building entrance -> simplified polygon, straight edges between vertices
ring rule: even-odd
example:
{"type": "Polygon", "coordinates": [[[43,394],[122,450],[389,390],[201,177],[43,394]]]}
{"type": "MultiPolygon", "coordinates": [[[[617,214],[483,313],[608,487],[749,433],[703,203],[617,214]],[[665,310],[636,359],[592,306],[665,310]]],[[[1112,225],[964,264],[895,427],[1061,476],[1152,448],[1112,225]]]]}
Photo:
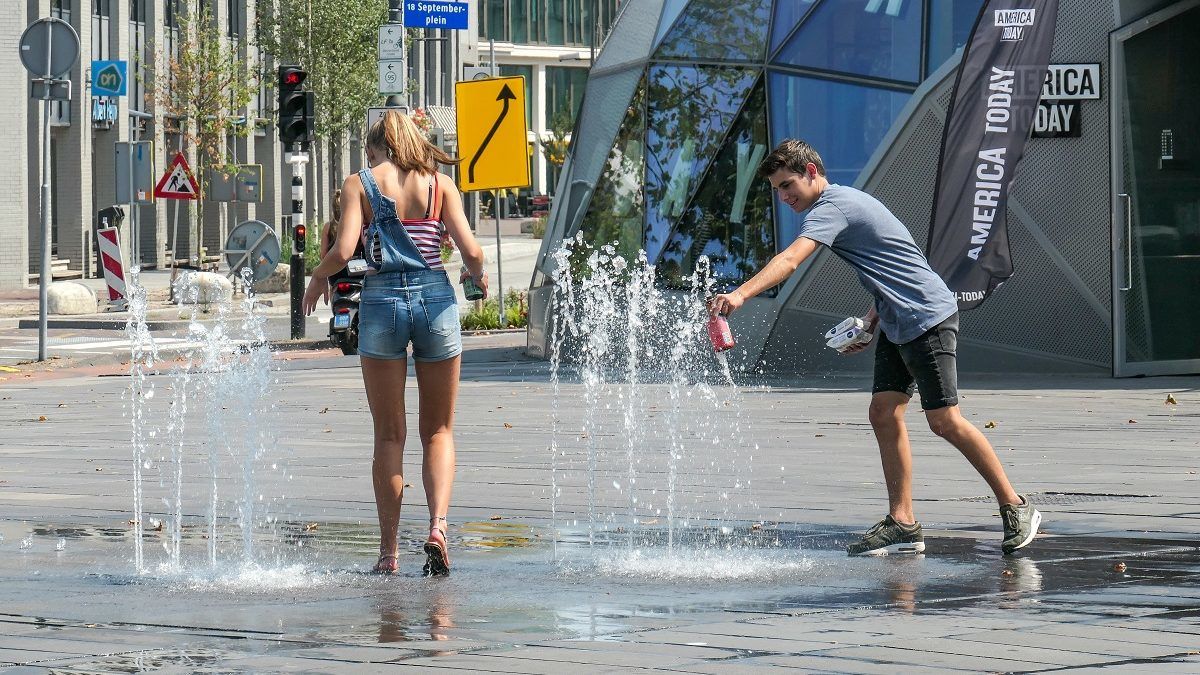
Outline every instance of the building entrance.
{"type": "Polygon", "coordinates": [[[1112,232],[1114,376],[1200,373],[1200,124],[1196,123],[1200,100],[1200,0],[1186,0],[1114,32],[1111,39],[1112,145],[1112,232]]]}

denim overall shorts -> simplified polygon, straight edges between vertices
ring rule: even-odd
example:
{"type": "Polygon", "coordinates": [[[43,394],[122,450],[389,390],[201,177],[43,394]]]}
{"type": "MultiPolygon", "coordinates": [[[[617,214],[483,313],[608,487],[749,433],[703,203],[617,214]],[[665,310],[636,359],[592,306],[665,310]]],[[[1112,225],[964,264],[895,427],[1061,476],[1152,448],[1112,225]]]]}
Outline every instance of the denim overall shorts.
{"type": "Polygon", "coordinates": [[[371,206],[373,219],[364,230],[364,253],[369,268],[361,296],[359,350],[360,355],[377,359],[392,360],[406,358],[408,346],[411,341],[413,360],[425,362],[441,361],[460,355],[462,351],[459,314],[454,290],[445,271],[430,269],[397,215],[394,200],[382,194],[370,170],[364,169],[358,173],[371,206]]]}

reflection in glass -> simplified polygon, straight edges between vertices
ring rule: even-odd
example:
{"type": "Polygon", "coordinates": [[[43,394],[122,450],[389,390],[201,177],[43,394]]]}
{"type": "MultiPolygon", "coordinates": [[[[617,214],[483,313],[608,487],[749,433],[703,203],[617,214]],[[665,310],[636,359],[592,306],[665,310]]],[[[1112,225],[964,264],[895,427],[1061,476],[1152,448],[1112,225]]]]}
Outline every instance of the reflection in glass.
{"type": "Polygon", "coordinates": [[[922,3],[915,0],[851,2],[838,0],[819,4],[773,61],[780,63],[915,83],[920,80],[920,64],[922,17],[922,3]]]}
{"type": "Polygon", "coordinates": [[[1132,250],[1123,253],[1131,258],[1130,291],[1120,293],[1125,307],[1126,359],[1131,362],[1200,359],[1200,341],[1196,337],[1200,322],[1200,227],[1200,134],[1196,129],[1196,111],[1200,106],[1200,70],[1194,66],[1200,59],[1200,8],[1188,10],[1128,39],[1124,44],[1124,112],[1128,121],[1124,149],[1124,192],[1131,197],[1132,250]]]}
{"type": "Polygon", "coordinates": [[[646,228],[645,247],[648,259],[653,260],[659,256],[675,221],[682,215],[697,178],[703,173],[760,71],[733,67],[656,65],[650,67],[647,91],[646,150],[646,228]]]}
{"type": "Polygon", "coordinates": [[[800,21],[814,5],[817,0],[782,0],[775,3],[775,13],[773,18],[771,30],[770,49],[772,54],[790,34],[800,21]]]}
{"type": "Polygon", "coordinates": [[[728,61],[748,60],[761,61],[764,57],[765,35],[770,9],[769,0],[741,0],[735,3],[724,0],[693,0],[661,43],[655,56],[730,60],[728,61]]]}
{"type": "Polygon", "coordinates": [[[760,79],[679,221],[658,263],[660,277],[670,286],[687,287],[684,278],[694,273],[696,257],[702,255],[708,256],[718,290],[723,292],[734,288],[758,271],[776,253],[772,212],[772,193],[768,182],[756,176],[756,170],[769,151],[765,110],[764,85],[760,79]]]}
{"type": "Polygon", "coordinates": [[[642,244],[642,229],[644,205],[643,182],[644,168],[643,153],[644,114],[646,83],[643,78],[635,90],[616,138],[603,167],[581,227],[585,241],[597,246],[616,241],[619,255],[633,262],[642,244]]]}
{"type": "Polygon", "coordinates": [[[666,0],[664,4],[658,27],[654,41],[654,45],[658,45],[662,40],[668,31],[672,29],[680,14],[687,4],[689,0],[666,0]]]}
{"type": "MultiPolygon", "coordinates": [[[[774,145],[787,138],[798,138],[812,143],[822,158],[830,182],[853,186],[860,173],[910,97],[909,93],[844,83],[771,73],[769,84],[772,94],[770,110],[774,145]]],[[[803,216],[785,208],[779,210],[779,248],[785,248],[793,242],[803,216]]]]}
{"type": "Polygon", "coordinates": [[[965,45],[984,0],[931,0],[928,33],[928,56],[925,76],[927,76],[938,68],[960,48],[965,45]]]}
{"type": "Polygon", "coordinates": [[[571,121],[578,115],[588,78],[588,70],[584,68],[546,66],[546,119],[548,124],[552,124],[555,119],[561,115],[566,115],[571,121]]]}

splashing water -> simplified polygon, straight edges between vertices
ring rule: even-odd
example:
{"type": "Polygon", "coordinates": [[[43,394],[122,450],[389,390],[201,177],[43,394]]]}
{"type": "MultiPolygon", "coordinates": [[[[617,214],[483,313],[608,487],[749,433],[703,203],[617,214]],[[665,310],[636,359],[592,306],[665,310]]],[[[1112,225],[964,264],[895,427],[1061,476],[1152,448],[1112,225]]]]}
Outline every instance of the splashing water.
{"type": "Polygon", "coordinates": [[[756,508],[748,495],[752,457],[742,440],[747,431],[740,396],[724,354],[715,355],[704,329],[708,314],[703,299],[713,286],[706,258],[701,258],[685,289],[674,291],[660,288],[643,251],[630,263],[611,244],[593,248],[578,235],[554,253],[550,356],[553,395],[551,447],[551,500],[555,534],[554,558],[558,560],[559,521],[575,522],[586,508],[587,547],[615,541],[608,533],[617,533],[629,555],[638,547],[665,545],[669,552],[682,540],[677,530],[757,518],[756,508]],[[560,416],[561,383],[573,378],[583,389],[582,419],[565,421],[560,416]]]}
{"type": "Polygon", "coordinates": [[[131,443],[133,450],[133,515],[131,522],[134,528],[135,570],[140,573],[144,566],[144,552],[142,520],[143,516],[143,481],[142,472],[146,461],[147,439],[156,436],[146,427],[151,417],[148,413],[149,401],[154,395],[154,385],[148,378],[147,374],[158,360],[157,346],[147,324],[147,292],[140,282],[140,267],[134,266],[130,272],[129,316],[126,327],[131,350],[130,369],[130,389],[127,401],[131,426],[131,443]]]}
{"type": "Polygon", "coordinates": [[[167,559],[156,568],[161,572],[183,569],[185,518],[184,478],[202,458],[198,450],[204,447],[209,484],[204,500],[206,555],[210,570],[229,566],[222,563],[222,522],[230,519],[240,534],[240,544],[230,550],[245,564],[257,563],[256,532],[265,525],[274,530],[273,504],[283,496],[267,498],[258,485],[257,473],[269,462],[271,470],[282,471],[275,452],[275,440],[270,421],[276,417],[272,397],[275,379],[264,317],[258,312],[248,270],[243,270],[242,283],[247,292],[239,307],[240,319],[227,300],[205,308],[208,317],[199,316],[200,277],[193,273],[184,274],[176,283],[174,296],[189,304],[187,338],[176,364],[165,373],[168,396],[155,399],[151,373],[161,360],[146,321],[147,311],[146,292],[133,274],[130,319],[127,328],[132,350],[130,395],[135,477],[134,485],[135,567],[140,575],[147,570],[143,542],[145,532],[166,529],[169,538],[162,542],[167,559]],[[144,472],[156,465],[145,456],[148,446],[170,447],[169,471],[163,471],[167,458],[161,457],[159,482],[166,517],[160,521],[146,513],[144,472]],[[225,498],[217,486],[233,484],[233,491],[225,498]],[[165,419],[165,429],[153,426],[153,419],[165,419]],[[160,432],[165,432],[166,443],[154,443],[160,432]]]}

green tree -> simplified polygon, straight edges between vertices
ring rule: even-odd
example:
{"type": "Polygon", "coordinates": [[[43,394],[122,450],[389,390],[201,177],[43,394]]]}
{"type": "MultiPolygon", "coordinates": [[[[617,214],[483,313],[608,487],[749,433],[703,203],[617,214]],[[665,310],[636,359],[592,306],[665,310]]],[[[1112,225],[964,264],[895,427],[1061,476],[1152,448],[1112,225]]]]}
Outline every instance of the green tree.
{"type": "MultiPolygon", "coordinates": [[[[227,138],[249,136],[254,126],[247,123],[247,108],[258,93],[257,69],[239,55],[235,45],[226,40],[208,7],[191,1],[180,2],[179,29],[173,52],[160,52],[156,45],[149,45],[149,60],[162,66],[155,71],[165,74],[164,78],[150,78],[146,81],[147,91],[164,115],[177,119],[185,147],[195,148],[197,155],[196,179],[201,182],[201,197],[205,190],[204,180],[209,169],[229,172],[234,170],[227,160],[227,138]]],[[[203,241],[202,196],[193,211],[196,254],[203,241]]]]}
{"type": "Polygon", "coordinates": [[[538,138],[538,143],[547,161],[557,167],[561,167],[566,159],[573,122],[570,114],[563,110],[557,113],[550,122],[549,127],[548,138],[538,138]]]}
{"type": "Polygon", "coordinates": [[[264,3],[258,22],[259,47],[273,56],[278,63],[298,64],[310,74],[305,85],[316,94],[316,135],[339,147],[348,138],[360,134],[369,107],[381,104],[382,98],[377,92],[377,29],[387,21],[388,0],[278,0],[274,3],[264,3]]]}

